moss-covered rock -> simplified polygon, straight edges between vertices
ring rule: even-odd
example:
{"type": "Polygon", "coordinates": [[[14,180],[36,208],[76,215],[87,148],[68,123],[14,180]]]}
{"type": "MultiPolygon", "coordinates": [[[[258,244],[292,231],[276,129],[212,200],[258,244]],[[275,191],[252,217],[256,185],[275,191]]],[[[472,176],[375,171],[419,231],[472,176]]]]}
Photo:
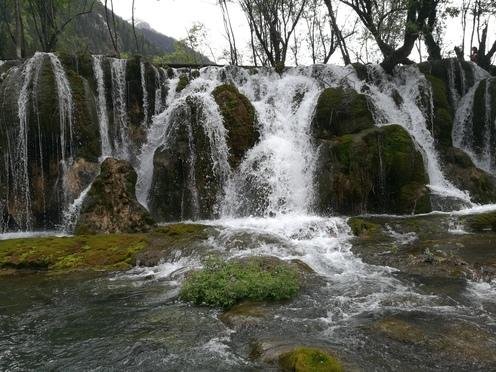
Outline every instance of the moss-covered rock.
{"type": "Polygon", "coordinates": [[[189,77],[185,74],[183,74],[179,77],[179,81],[176,87],[176,93],[180,93],[183,90],[189,85],[190,81],[189,77]]]}
{"type": "Polygon", "coordinates": [[[33,238],[6,240],[0,241],[0,270],[12,269],[21,270],[47,270],[55,272],[64,272],[78,270],[101,270],[108,271],[129,269],[135,263],[134,256],[148,245],[144,235],[135,234],[133,235],[111,235],[33,238]]]}
{"type": "Polygon", "coordinates": [[[154,223],[151,217],[144,207],[137,202],[135,194],[135,186],[137,178],[136,173],[129,163],[125,161],[108,158],[101,164],[101,172],[92,185],[82,205],[81,212],[76,228],[76,234],[103,233],[142,232],[150,230],[154,223]]]}
{"type": "Polygon", "coordinates": [[[442,156],[445,166],[444,171],[451,181],[460,189],[469,191],[473,201],[477,203],[490,203],[496,201],[496,177],[476,167],[470,157],[462,150],[455,148],[449,148],[444,151],[442,156]]]}
{"type": "Polygon", "coordinates": [[[438,145],[445,147],[452,146],[453,113],[453,110],[449,102],[448,89],[447,84],[438,77],[429,74],[425,76],[430,82],[432,90],[432,102],[434,106],[432,109],[433,114],[431,131],[438,145]]]}
{"type": "Polygon", "coordinates": [[[376,234],[381,232],[382,230],[380,225],[364,219],[356,217],[351,217],[347,222],[355,236],[368,236],[376,234]]]}
{"type": "Polygon", "coordinates": [[[260,301],[275,301],[289,299],[296,295],[299,289],[298,272],[291,266],[277,259],[252,258],[239,261],[223,261],[213,258],[206,262],[204,268],[189,274],[182,286],[180,296],[183,300],[192,302],[198,305],[207,305],[217,307],[228,308],[243,300],[260,301]]]}
{"type": "Polygon", "coordinates": [[[171,121],[167,144],[155,152],[154,159],[154,169],[150,193],[149,205],[152,216],[158,221],[176,221],[188,219],[196,220],[213,218],[216,214],[215,207],[222,189],[223,182],[222,175],[215,169],[222,164],[215,164],[212,154],[218,149],[213,148],[208,133],[203,124],[203,102],[195,97],[188,97],[182,105],[176,108],[175,112],[171,113],[171,121]]]}
{"type": "Polygon", "coordinates": [[[315,138],[322,139],[330,139],[336,136],[341,136],[347,134],[353,134],[365,129],[372,128],[374,125],[372,114],[369,109],[367,99],[365,95],[359,94],[350,89],[336,88],[327,88],[321,94],[318,100],[316,109],[312,124],[312,131],[315,138]]]}
{"type": "Polygon", "coordinates": [[[322,141],[319,152],[316,174],[317,190],[317,202],[316,209],[321,213],[335,212],[345,214],[358,214],[367,212],[408,214],[427,212],[431,210],[429,195],[426,186],[427,178],[422,157],[409,135],[403,128],[397,125],[392,125],[366,130],[354,135],[346,135],[336,138],[332,141],[322,141]]]}
{"type": "Polygon", "coordinates": [[[230,151],[229,161],[232,168],[237,167],[243,158],[246,152],[255,145],[259,138],[259,132],[256,123],[256,118],[255,111],[248,98],[241,94],[235,86],[228,84],[224,84],[217,87],[212,93],[218,105],[224,120],[224,125],[227,131],[227,141],[230,151]]]}
{"type": "Polygon", "coordinates": [[[339,360],[325,351],[315,348],[303,347],[299,347],[287,353],[283,354],[279,357],[279,364],[282,371],[289,372],[342,372],[343,368],[339,360]]]}
{"type": "Polygon", "coordinates": [[[488,212],[490,213],[485,213],[474,215],[468,218],[466,224],[469,228],[471,230],[475,232],[481,232],[487,230],[491,230],[496,233],[496,212],[488,212]]]}

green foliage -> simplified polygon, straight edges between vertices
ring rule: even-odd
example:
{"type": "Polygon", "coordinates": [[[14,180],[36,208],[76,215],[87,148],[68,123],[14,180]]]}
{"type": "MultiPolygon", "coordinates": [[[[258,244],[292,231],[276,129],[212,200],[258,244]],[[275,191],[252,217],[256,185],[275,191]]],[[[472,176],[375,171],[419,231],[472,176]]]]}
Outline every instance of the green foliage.
{"type": "Polygon", "coordinates": [[[181,299],[200,305],[228,308],[243,300],[261,301],[266,300],[276,301],[292,298],[299,290],[298,274],[294,268],[281,263],[268,263],[260,258],[252,258],[246,261],[223,261],[217,258],[207,260],[203,269],[191,273],[184,282],[180,295],[181,299]]]}
{"type": "Polygon", "coordinates": [[[347,222],[355,236],[361,236],[373,234],[377,233],[381,231],[380,225],[365,220],[361,218],[353,217],[348,220],[347,222]]]}
{"type": "Polygon", "coordinates": [[[279,363],[283,371],[302,372],[342,372],[343,368],[339,360],[325,352],[316,348],[300,347],[288,353],[282,354],[279,359],[279,363]]]}

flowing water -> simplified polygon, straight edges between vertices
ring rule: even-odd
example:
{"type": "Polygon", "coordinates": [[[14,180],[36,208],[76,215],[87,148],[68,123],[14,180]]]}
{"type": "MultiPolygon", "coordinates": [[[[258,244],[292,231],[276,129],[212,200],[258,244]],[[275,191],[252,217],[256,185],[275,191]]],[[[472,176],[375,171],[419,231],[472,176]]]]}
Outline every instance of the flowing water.
{"type": "MultiPolygon", "coordinates": [[[[194,166],[197,155],[192,126],[198,124],[210,144],[211,171],[220,181],[223,191],[218,200],[219,220],[199,221],[214,228],[217,233],[190,253],[176,252],[156,267],[134,269],[121,274],[56,277],[46,276],[13,277],[1,281],[0,348],[0,369],[66,369],[153,370],[160,366],[168,370],[261,370],[269,367],[250,356],[249,344],[256,340],[272,339],[323,345],[335,350],[355,368],[363,370],[454,370],[458,369],[485,370],[486,365],[447,358],[445,349],[430,351],[381,336],[372,325],[381,318],[399,315],[426,329],[443,332],[442,324],[458,324],[494,334],[496,326],[496,284],[455,281],[448,286],[440,279],[419,279],[385,266],[367,264],[352,251],[355,243],[346,217],[323,217],[312,214],[315,163],[318,150],[311,140],[310,126],[319,94],[327,86],[345,86],[366,94],[374,111],[377,125],[400,124],[410,133],[423,153],[432,192],[470,206],[470,196],[452,185],[444,175],[429,128],[432,124],[432,94],[430,85],[417,69],[408,67],[389,77],[378,67],[369,67],[370,82],[360,81],[352,68],[331,66],[293,68],[281,76],[268,70],[252,74],[237,68],[206,68],[184,89],[177,93],[180,71],[171,79],[162,78],[156,68],[155,111],[136,165],[138,175],[137,198],[142,205],[148,205],[153,177],[153,159],[156,151],[173,147],[178,130],[185,128],[188,134],[189,186],[192,196],[196,191],[194,166]],[[219,311],[185,304],[176,299],[186,271],[201,266],[204,257],[215,253],[226,259],[250,256],[273,256],[287,261],[298,260],[309,266],[316,274],[294,301],[267,306],[263,321],[231,329],[219,320],[219,311]],[[228,79],[250,100],[256,111],[260,140],[246,155],[236,171],[229,166],[226,131],[217,105],[210,92],[228,79]],[[422,106],[421,94],[427,94],[430,105],[422,106]],[[401,98],[401,104],[395,103],[392,97],[395,91],[401,98]],[[191,102],[199,109],[193,118],[191,102]]],[[[99,121],[102,138],[102,156],[130,157],[126,104],[126,64],[124,60],[111,59],[113,121],[109,126],[101,57],[94,57],[93,64],[97,84],[99,121]]],[[[387,228],[388,235],[401,248],[420,240],[418,235],[398,232],[391,223],[387,228]]],[[[29,98],[30,81],[36,73],[36,62],[27,62],[24,100],[29,98]]],[[[144,68],[141,63],[143,105],[148,102],[144,68]]],[[[450,224],[445,236],[465,234],[450,224]]],[[[73,204],[70,210],[78,210],[88,187],[73,204]]],[[[199,197],[194,197],[196,208],[194,215],[198,217],[199,197]]]]}
{"type": "Polygon", "coordinates": [[[127,61],[123,59],[111,59],[110,63],[111,65],[112,97],[113,117],[112,134],[114,151],[112,155],[119,159],[130,160],[131,158],[129,138],[128,128],[127,107],[127,93],[126,70],[127,61]]]}

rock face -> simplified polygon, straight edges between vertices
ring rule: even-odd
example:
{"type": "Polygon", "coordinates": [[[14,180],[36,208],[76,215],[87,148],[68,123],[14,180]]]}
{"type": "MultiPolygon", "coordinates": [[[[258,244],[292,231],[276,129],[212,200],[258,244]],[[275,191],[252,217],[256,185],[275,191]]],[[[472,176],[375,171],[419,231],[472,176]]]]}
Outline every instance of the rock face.
{"type": "Polygon", "coordinates": [[[255,111],[248,99],[237,90],[233,85],[224,84],[217,87],[212,93],[218,105],[224,120],[224,125],[227,131],[227,139],[230,150],[230,154],[229,161],[232,168],[237,167],[243,158],[246,152],[255,145],[259,138],[259,133],[256,127],[256,120],[255,111]]]}
{"type": "Polygon", "coordinates": [[[145,208],[138,203],[135,196],[135,187],[137,176],[134,170],[128,162],[109,158],[102,163],[101,172],[94,182],[82,206],[81,213],[76,229],[76,234],[116,233],[146,232],[155,224],[145,208]]]}
{"type": "Polygon", "coordinates": [[[332,137],[356,133],[362,130],[374,127],[374,121],[371,113],[368,107],[366,95],[359,94],[352,90],[340,88],[327,88],[321,94],[318,100],[316,110],[312,124],[312,131],[315,138],[322,139],[331,139],[332,137]]]}
{"type": "Polygon", "coordinates": [[[187,219],[209,219],[216,215],[216,207],[223,188],[227,169],[222,167],[233,169],[238,166],[245,154],[258,140],[259,135],[256,125],[255,111],[249,101],[234,87],[228,84],[217,87],[212,94],[219,108],[226,131],[225,136],[228,153],[223,155],[217,145],[215,136],[223,136],[223,133],[213,133],[204,127],[205,103],[192,96],[186,98],[184,104],[178,107],[171,117],[170,133],[167,144],[156,151],[154,158],[154,170],[150,194],[150,210],[156,221],[175,221],[187,219]],[[222,164],[223,159],[227,160],[226,164],[222,164]]]}
{"type": "Polygon", "coordinates": [[[328,141],[322,141],[320,146],[316,172],[317,192],[317,203],[316,208],[319,213],[328,213],[353,214],[369,212],[374,213],[398,213],[402,214],[421,213],[430,211],[429,193],[426,187],[427,178],[422,157],[407,132],[397,124],[383,127],[365,130],[357,134],[340,136],[328,141]]]}

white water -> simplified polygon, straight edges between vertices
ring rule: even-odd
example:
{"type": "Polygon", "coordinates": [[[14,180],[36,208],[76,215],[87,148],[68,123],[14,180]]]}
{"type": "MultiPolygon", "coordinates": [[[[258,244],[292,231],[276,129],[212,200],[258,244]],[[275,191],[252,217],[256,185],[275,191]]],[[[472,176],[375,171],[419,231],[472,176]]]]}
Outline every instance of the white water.
{"type": "Polygon", "coordinates": [[[22,230],[32,230],[31,190],[28,166],[28,138],[29,124],[28,120],[29,106],[30,99],[37,93],[31,90],[34,83],[33,80],[38,78],[45,56],[43,53],[36,53],[33,57],[26,62],[23,68],[22,73],[23,80],[17,103],[18,105],[19,128],[17,141],[12,168],[14,182],[13,183],[13,189],[11,194],[14,195],[14,201],[17,211],[17,223],[22,230]]]}
{"type": "Polygon", "coordinates": [[[232,78],[238,89],[249,98],[256,110],[260,139],[256,145],[248,151],[236,174],[231,179],[226,189],[222,215],[227,216],[247,216],[251,214],[262,216],[271,216],[290,213],[301,214],[309,214],[313,198],[313,177],[317,149],[311,144],[310,125],[321,88],[314,79],[297,74],[294,70],[280,77],[277,73],[268,72],[250,76],[246,71],[236,71],[232,78]],[[252,198],[246,198],[246,190],[262,195],[264,199],[263,203],[257,206],[252,198]]]}
{"type": "Polygon", "coordinates": [[[127,94],[126,71],[127,60],[123,59],[119,59],[111,58],[111,65],[112,94],[113,108],[113,145],[114,151],[112,156],[119,159],[130,160],[130,149],[128,128],[127,115],[127,94]]]}
{"type": "Polygon", "coordinates": [[[96,83],[97,81],[97,112],[99,124],[101,143],[101,159],[104,159],[112,155],[112,149],[109,134],[109,121],[107,108],[106,91],[103,68],[102,69],[102,64],[105,57],[96,55],[92,57],[92,62],[96,83]]]}
{"type": "Polygon", "coordinates": [[[454,146],[464,150],[471,158],[476,166],[490,173],[496,173],[496,156],[493,147],[494,141],[493,134],[496,128],[496,118],[492,120],[493,112],[493,108],[491,104],[490,86],[494,83],[495,79],[485,78],[487,79],[477,81],[474,85],[461,100],[455,115],[453,130],[453,142],[454,146]],[[485,90],[484,94],[485,106],[485,134],[481,148],[474,148],[474,141],[473,112],[475,96],[478,89],[483,81],[485,82],[485,90]]]}
{"type": "MultiPolygon", "coordinates": [[[[212,172],[223,182],[228,178],[229,166],[227,159],[228,153],[225,130],[218,107],[210,93],[220,82],[200,76],[192,82],[178,94],[176,90],[178,79],[171,80],[169,86],[166,109],[159,115],[153,117],[153,121],[147,133],[147,139],[138,158],[139,166],[137,167],[138,179],[136,190],[137,199],[143,206],[148,206],[148,198],[153,176],[153,158],[157,149],[169,146],[175,138],[176,133],[183,125],[187,126],[188,133],[192,134],[191,119],[191,110],[188,102],[192,102],[199,110],[197,121],[208,138],[212,151],[210,155],[213,167],[212,172]]],[[[192,173],[194,164],[195,152],[192,135],[189,139],[190,155],[190,191],[194,196],[196,187],[192,173]]],[[[193,201],[198,199],[193,197],[193,201]]]]}
{"type": "Polygon", "coordinates": [[[146,68],[145,63],[141,61],[140,64],[140,71],[142,90],[142,106],[144,114],[143,124],[145,127],[148,126],[149,107],[148,96],[148,92],[146,82],[146,68]]]}
{"type": "Polygon", "coordinates": [[[435,141],[428,127],[431,125],[432,107],[422,107],[421,92],[428,93],[432,103],[432,93],[430,84],[422,73],[414,66],[398,67],[395,71],[393,76],[386,74],[380,66],[368,66],[368,73],[373,83],[362,82],[357,76],[352,66],[344,67],[327,65],[325,66],[315,66],[311,72],[313,76],[327,86],[336,87],[348,87],[360,93],[367,95],[373,108],[376,125],[400,124],[410,134],[423,154],[424,161],[429,178],[429,187],[433,193],[445,197],[459,200],[466,204],[470,204],[470,198],[468,193],[455,187],[444,175],[435,146],[435,141]],[[394,93],[398,94],[402,100],[401,104],[397,105],[393,98],[394,93]]]}

